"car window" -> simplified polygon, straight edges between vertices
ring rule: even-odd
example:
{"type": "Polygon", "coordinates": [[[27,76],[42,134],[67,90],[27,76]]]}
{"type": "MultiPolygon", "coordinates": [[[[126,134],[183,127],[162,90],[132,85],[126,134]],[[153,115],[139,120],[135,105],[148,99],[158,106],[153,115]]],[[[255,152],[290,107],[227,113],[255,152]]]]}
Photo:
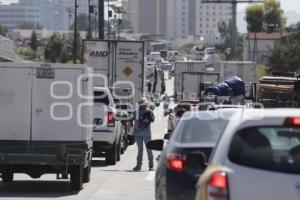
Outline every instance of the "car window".
{"type": "Polygon", "coordinates": [[[191,119],[187,120],[182,120],[182,121],[179,125],[176,130],[177,137],[177,141],[180,143],[187,144],[196,143],[215,144],[219,136],[224,129],[228,122],[229,121],[221,119],[207,120],[202,120],[195,117],[191,119]]]}
{"type": "Polygon", "coordinates": [[[104,91],[95,91],[94,94],[94,102],[97,103],[101,103],[105,105],[109,105],[110,104],[108,96],[104,91]]]}
{"type": "Polygon", "coordinates": [[[177,107],[181,109],[183,109],[187,111],[190,111],[191,109],[191,105],[187,103],[185,104],[179,104],[177,107]]]}
{"type": "Polygon", "coordinates": [[[237,164],[260,169],[282,172],[291,173],[300,173],[300,128],[284,127],[258,127],[254,128],[249,128],[239,131],[234,137],[231,144],[229,152],[229,160],[237,164]]]}

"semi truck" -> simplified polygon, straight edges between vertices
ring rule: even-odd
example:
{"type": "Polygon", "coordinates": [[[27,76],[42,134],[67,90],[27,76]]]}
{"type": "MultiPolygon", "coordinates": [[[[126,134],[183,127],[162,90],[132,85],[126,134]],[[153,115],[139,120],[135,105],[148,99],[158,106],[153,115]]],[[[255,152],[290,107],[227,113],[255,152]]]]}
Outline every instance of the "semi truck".
{"type": "Polygon", "coordinates": [[[53,173],[57,175],[57,179],[67,179],[70,173],[70,185],[73,190],[81,190],[83,182],[89,182],[91,165],[92,151],[92,129],[93,121],[92,82],[91,69],[83,65],[53,64],[23,63],[0,63],[0,125],[1,129],[0,140],[0,171],[2,175],[2,181],[5,183],[12,182],[14,177],[14,173],[23,173],[27,174],[33,178],[38,178],[42,175],[48,173],[53,173]]]}
{"type": "Polygon", "coordinates": [[[83,40],[83,63],[86,64],[94,69],[94,86],[99,87],[107,87],[111,89],[113,96],[117,96],[119,100],[125,101],[133,105],[144,95],[145,87],[145,46],[143,41],[120,41],[108,40],[110,41],[102,40],[83,40]],[[113,91],[114,88],[118,88],[118,92],[113,91]],[[123,92],[119,89],[124,88],[123,92]]]}

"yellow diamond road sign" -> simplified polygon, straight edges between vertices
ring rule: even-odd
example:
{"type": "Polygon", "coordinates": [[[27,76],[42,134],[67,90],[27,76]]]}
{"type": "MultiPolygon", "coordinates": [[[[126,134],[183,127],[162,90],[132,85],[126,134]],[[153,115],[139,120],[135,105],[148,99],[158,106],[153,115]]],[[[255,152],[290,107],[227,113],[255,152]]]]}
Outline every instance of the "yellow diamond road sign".
{"type": "Polygon", "coordinates": [[[123,71],[123,72],[128,78],[133,72],[133,70],[128,66],[127,65],[123,71]]]}

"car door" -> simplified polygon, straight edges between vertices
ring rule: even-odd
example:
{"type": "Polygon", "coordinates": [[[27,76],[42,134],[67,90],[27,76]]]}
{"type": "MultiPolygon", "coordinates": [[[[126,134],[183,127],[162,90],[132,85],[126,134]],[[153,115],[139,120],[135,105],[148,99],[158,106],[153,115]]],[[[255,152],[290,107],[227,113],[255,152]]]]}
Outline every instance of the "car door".
{"type": "Polygon", "coordinates": [[[28,152],[29,148],[31,123],[31,98],[32,68],[11,68],[7,67],[5,68],[0,68],[0,123],[1,131],[0,138],[1,152],[6,152],[10,151],[15,153],[17,152],[24,153],[28,152]]]}
{"type": "Polygon", "coordinates": [[[83,101],[84,100],[77,95],[77,79],[84,71],[79,69],[45,68],[36,68],[33,77],[32,110],[32,143],[50,141],[82,141],[83,137],[83,129],[80,125],[77,116],[78,109],[83,101]],[[44,73],[47,69],[48,73],[44,73]]]}

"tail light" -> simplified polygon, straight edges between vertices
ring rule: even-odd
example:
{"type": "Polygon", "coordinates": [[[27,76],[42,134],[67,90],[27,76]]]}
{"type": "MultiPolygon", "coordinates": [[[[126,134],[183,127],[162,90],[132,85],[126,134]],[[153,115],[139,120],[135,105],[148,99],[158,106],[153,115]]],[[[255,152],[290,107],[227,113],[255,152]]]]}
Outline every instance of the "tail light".
{"type": "Polygon", "coordinates": [[[171,170],[177,172],[183,172],[185,169],[185,160],[186,160],[184,155],[178,154],[169,154],[167,157],[167,167],[171,170]]]}
{"type": "Polygon", "coordinates": [[[289,126],[300,126],[300,117],[290,117],[286,118],[284,125],[289,126]]]}
{"type": "Polygon", "coordinates": [[[207,194],[208,200],[227,200],[229,199],[228,182],[227,176],[225,172],[217,172],[213,174],[212,174],[209,180],[207,188],[207,194]]]}
{"type": "Polygon", "coordinates": [[[115,126],[115,122],[114,113],[112,112],[108,112],[108,123],[107,121],[108,127],[114,127],[115,126]]]}

